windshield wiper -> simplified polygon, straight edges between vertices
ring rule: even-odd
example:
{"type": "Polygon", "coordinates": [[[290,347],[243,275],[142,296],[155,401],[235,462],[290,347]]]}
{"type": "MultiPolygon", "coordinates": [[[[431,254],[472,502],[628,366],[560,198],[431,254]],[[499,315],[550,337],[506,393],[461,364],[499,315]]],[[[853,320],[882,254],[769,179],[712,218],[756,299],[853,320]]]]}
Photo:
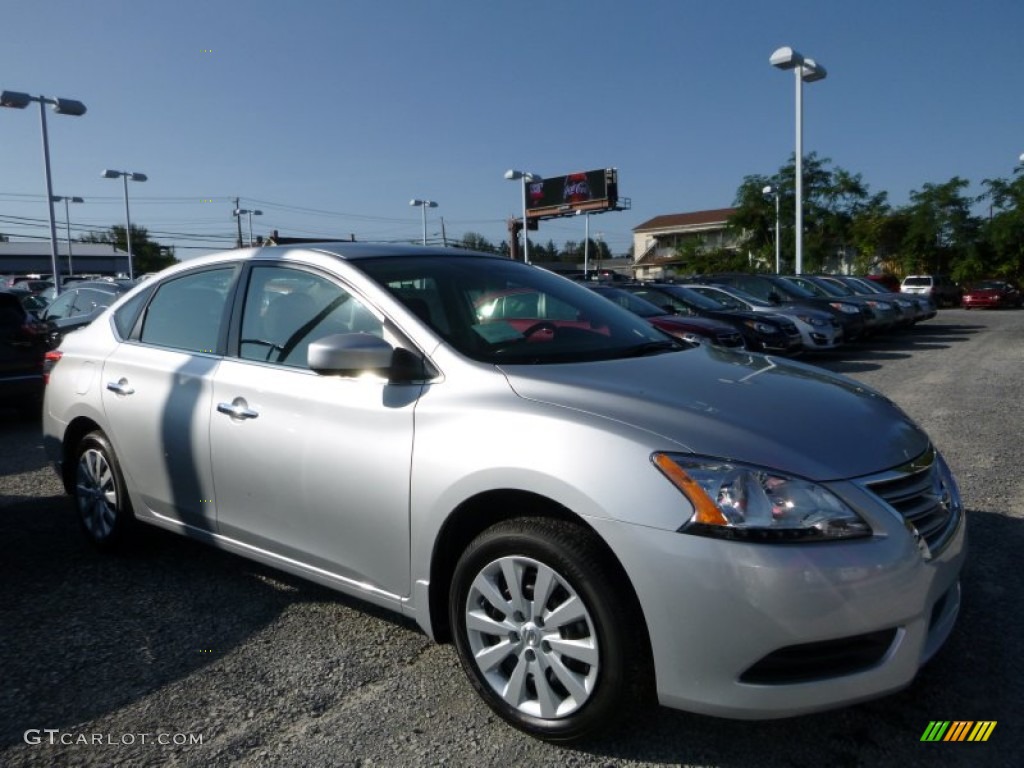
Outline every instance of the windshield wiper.
{"type": "Polygon", "coordinates": [[[661,340],[644,343],[630,348],[624,351],[624,356],[629,357],[637,357],[664,353],[662,352],[677,351],[690,348],[689,346],[674,340],[661,340]]]}

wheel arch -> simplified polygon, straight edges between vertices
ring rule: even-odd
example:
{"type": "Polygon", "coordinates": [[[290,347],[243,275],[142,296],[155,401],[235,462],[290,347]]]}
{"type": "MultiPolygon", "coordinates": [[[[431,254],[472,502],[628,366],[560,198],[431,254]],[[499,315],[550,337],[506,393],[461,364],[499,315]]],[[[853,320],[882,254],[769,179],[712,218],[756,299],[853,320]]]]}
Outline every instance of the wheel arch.
{"type": "Polygon", "coordinates": [[[61,479],[65,490],[69,495],[73,492],[75,477],[75,452],[83,437],[93,431],[102,431],[101,427],[91,418],[84,416],[78,416],[70,422],[64,432],[61,449],[61,479]]]}
{"type": "Polygon", "coordinates": [[[550,498],[532,492],[513,489],[497,489],[478,494],[462,502],[449,516],[440,530],[434,547],[430,568],[429,611],[432,633],[438,642],[449,643],[452,638],[448,607],[450,586],[458,559],[471,541],[484,530],[502,521],[517,518],[545,518],[561,520],[577,526],[591,534],[602,550],[609,567],[614,569],[620,584],[624,586],[643,627],[644,641],[650,653],[650,646],[646,618],[631,581],[620,561],[604,540],[584,518],[550,498]]]}

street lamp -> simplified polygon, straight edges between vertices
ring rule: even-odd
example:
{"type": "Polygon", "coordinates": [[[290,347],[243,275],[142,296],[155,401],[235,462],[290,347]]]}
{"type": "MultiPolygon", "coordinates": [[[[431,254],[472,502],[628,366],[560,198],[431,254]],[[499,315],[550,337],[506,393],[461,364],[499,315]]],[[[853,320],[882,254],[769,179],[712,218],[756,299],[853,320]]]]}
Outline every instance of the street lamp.
{"type": "Polygon", "coordinates": [[[422,220],[422,243],[425,247],[427,243],[426,238],[426,208],[434,208],[438,207],[438,202],[422,199],[412,199],[409,204],[412,206],[418,206],[421,208],[422,220]]]}
{"type": "Polygon", "coordinates": [[[780,274],[781,270],[780,263],[780,198],[779,189],[770,185],[766,185],[762,190],[762,195],[774,195],[775,207],[775,252],[776,274],[780,274]]]}
{"type": "Polygon", "coordinates": [[[68,276],[73,275],[72,250],[72,244],[70,223],[69,210],[69,203],[84,203],[84,199],[80,197],[52,196],[52,202],[59,202],[63,201],[65,206],[68,252],[68,276]]]}
{"type": "Polygon", "coordinates": [[[262,210],[244,209],[239,208],[234,210],[234,216],[248,215],[249,241],[249,247],[253,247],[252,216],[255,215],[262,215],[262,210]]]}
{"type": "Polygon", "coordinates": [[[40,113],[46,192],[48,203],[49,222],[51,246],[51,266],[53,277],[55,294],[60,294],[60,279],[57,256],[57,239],[53,205],[53,196],[48,143],[48,136],[44,104],[52,105],[55,113],[76,116],[85,115],[86,106],[78,100],[59,98],[50,98],[43,96],[34,97],[26,93],[3,90],[0,94],[0,106],[21,109],[25,109],[31,101],[38,102],[40,106],[40,113]]]}
{"type": "Polygon", "coordinates": [[[507,180],[522,180],[523,239],[524,262],[530,264],[528,247],[527,208],[527,194],[526,183],[532,181],[543,181],[542,177],[537,174],[519,170],[511,169],[505,172],[504,177],[507,180]]]}
{"type": "Polygon", "coordinates": [[[128,255],[128,260],[129,280],[134,280],[133,263],[133,258],[131,244],[130,214],[129,210],[127,181],[130,179],[137,182],[143,182],[147,181],[147,176],[142,173],[125,171],[111,170],[107,169],[101,174],[103,178],[123,178],[126,225],[126,244],[128,255]]]}
{"type": "Polygon", "coordinates": [[[575,215],[584,215],[585,219],[585,233],[584,256],[584,274],[583,275],[585,281],[588,273],[589,253],[589,243],[590,239],[589,228],[589,211],[581,211],[577,210],[575,215]]]}
{"type": "Polygon", "coordinates": [[[802,82],[813,82],[824,79],[827,73],[824,67],[818,64],[812,59],[806,58],[790,47],[782,47],[773,52],[770,58],[771,65],[782,70],[794,70],[795,76],[796,126],[795,171],[795,271],[798,275],[802,273],[803,218],[802,201],[802,139],[803,127],[802,82]]]}

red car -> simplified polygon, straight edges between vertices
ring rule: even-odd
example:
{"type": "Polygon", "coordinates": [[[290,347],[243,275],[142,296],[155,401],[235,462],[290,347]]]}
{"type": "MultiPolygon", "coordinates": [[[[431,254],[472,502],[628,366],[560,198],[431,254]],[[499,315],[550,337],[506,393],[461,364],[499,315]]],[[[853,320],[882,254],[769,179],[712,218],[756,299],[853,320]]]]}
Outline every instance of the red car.
{"type": "Polygon", "coordinates": [[[1024,302],[1024,297],[1017,287],[1006,281],[992,279],[977,283],[964,293],[962,300],[962,306],[966,309],[978,308],[1021,307],[1024,302]]]}

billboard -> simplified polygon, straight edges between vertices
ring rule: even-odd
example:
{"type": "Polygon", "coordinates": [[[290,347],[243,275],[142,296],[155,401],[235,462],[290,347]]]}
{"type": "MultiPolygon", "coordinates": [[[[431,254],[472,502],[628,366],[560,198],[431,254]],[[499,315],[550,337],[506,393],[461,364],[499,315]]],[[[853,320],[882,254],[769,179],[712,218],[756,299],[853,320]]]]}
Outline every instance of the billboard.
{"type": "Polygon", "coordinates": [[[618,201],[617,169],[612,168],[573,173],[526,183],[526,211],[528,219],[536,219],[572,215],[579,211],[601,211],[615,209],[618,201]]]}

